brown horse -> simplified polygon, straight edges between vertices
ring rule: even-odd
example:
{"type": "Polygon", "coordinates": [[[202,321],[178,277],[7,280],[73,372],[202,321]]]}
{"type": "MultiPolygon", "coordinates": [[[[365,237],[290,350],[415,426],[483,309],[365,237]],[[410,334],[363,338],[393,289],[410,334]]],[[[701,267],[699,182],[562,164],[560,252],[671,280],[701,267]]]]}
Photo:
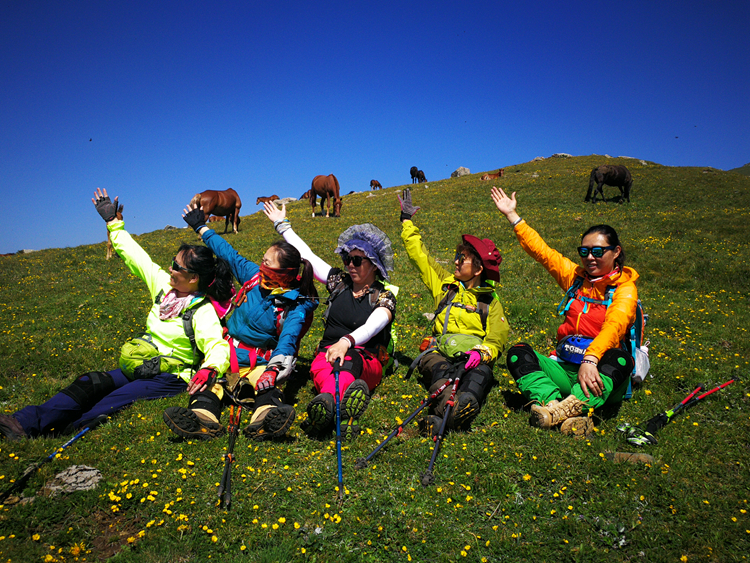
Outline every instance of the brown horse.
{"type": "Polygon", "coordinates": [[[376,180],[374,179],[370,181],[370,186],[372,190],[377,190],[382,189],[382,185],[376,180]]]}
{"type": "Polygon", "coordinates": [[[305,200],[309,199],[310,195],[310,190],[308,190],[298,199],[301,200],[305,200]]]}
{"type": "Polygon", "coordinates": [[[311,204],[312,212],[312,216],[315,217],[315,213],[317,200],[317,195],[321,196],[321,214],[323,211],[325,201],[326,204],[326,217],[330,217],[331,203],[333,203],[333,207],[334,217],[340,217],[340,212],[342,205],[342,199],[340,196],[340,186],[336,177],[332,174],[327,176],[321,175],[316,176],[312,182],[309,200],[311,204]]]}
{"type": "Polygon", "coordinates": [[[257,205],[261,203],[271,202],[280,199],[279,196],[278,196],[274,194],[274,195],[267,197],[258,197],[256,201],[256,205],[257,205]]]}
{"type": "Polygon", "coordinates": [[[207,190],[197,194],[193,197],[190,203],[194,206],[198,206],[202,208],[206,217],[212,213],[216,215],[226,217],[225,228],[224,232],[226,235],[230,221],[233,227],[233,232],[237,234],[240,221],[239,213],[242,205],[240,198],[236,191],[231,188],[221,191],[207,190]]]}
{"type": "Polygon", "coordinates": [[[504,176],[504,169],[500,168],[496,174],[492,174],[486,173],[479,179],[483,181],[494,179],[497,179],[504,176]]]}

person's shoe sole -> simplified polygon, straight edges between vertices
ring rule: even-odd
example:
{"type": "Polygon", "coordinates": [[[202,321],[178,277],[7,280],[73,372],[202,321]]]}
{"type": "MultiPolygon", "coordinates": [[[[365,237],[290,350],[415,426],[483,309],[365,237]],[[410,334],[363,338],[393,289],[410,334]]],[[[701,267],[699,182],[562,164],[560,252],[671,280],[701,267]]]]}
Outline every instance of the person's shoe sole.
{"type": "Polygon", "coordinates": [[[435,439],[439,433],[443,418],[436,415],[429,415],[418,420],[418,431],[421,437],[435,439]]]}
{"type": "Polygon", "coordinates": [[[473,421],[480,412],[480,407],[478,399],[472,393],[460,393],[456,399],[455,414],[453,417],[453,427],[460,429],[468,429],[473,421]]]}
{"type": "Polygon", "coordinates": [[[335,410],[330,412],[326,407],[326,403],[322,399],[316,400],[317,397],[312,400],[308,406],[307,411],[308,416],[307,420],[303,423],[302,428],[308,435],[317,435],[324,431],[328,428],[335,417],[335,410]]]}
{"type": "Polygon", "coordinates": [[[255,425],[252,424],[245,428],[243,432],[246,437],[255,441],[261,441],[277,439],[286,435],[296,417],[295,409],[291,405],[282,404],[281,406],[271,409],[260,422],[255,425]]]}
{"type": "Polygon", "coordinates": [[[364,413],[370,401],[369,389],[366,383],[362,380],[355,380],[345,391],[341,406],[341,431],[342,439],[349,441],[353,440],[360,435],[359,419],[364,413]]]}
{"type": "Polygon", "coordinates": [[[163,414],[163,419],[166,425],[177,435],[185,439],[193,439],[208,440],[223,436],[226,432],[225,428],[219,424],[202,422],[196,414],[187,408],[181,407],[168,407],[163,414]]]}

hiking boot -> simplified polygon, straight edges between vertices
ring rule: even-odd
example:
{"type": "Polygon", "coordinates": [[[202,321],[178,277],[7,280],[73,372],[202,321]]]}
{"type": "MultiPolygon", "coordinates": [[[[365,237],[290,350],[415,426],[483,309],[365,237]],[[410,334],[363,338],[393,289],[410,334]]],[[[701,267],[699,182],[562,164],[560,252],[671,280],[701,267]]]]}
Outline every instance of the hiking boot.
{"type": "Polygon", "coordinates": [[[167,426],[177,435],[185,439],[189,439],[210,440],[224,435],[227,432],[223,426],[204,417],[190,409],[175,406],[166,408],[163,414],[163,419],[167,426]]]}
{"type": "Polygon", "coordinates": [[[257,420],[252,421],[243,431],[244,435],[248,438],[257,441],[261,441],[281,438],[287,433],[296,417],[295,409],[290,405],[282,404],[266,410],[259,415],[257,420]]]}
{"type": "Polygon", "coordinates": [[[366,382],[361,379],[357,379],[347,388],[344,394],[341,405],[341,435],[344,440],[352,440],[360,435],[359,419],[364,413],[369,403],[370,397],[369,388],[366,382]]]}
{"type": "Polygon", "coordinates": [[[569,395],[568,397],[561,401],[554,400],[546,405],[533,405],[531,408],[531,425],[545,429],[549,429],[572,417],[576,417],[582,414],[583,408],[586,404],[573,395],[569,395]]]}
{"type": "Polygon", "coordinates": [[[321,393],[311,400],[306,409],[308,417],[303,423],[301,427],[309,436],[316,436],[328,430],[334,421],[335,413],[335,401],[333,395],[329,393],[321,393]]]}
{"type": "Polygon", "coordinates": [[[588,436],[593,432],[594,426],[593,420],[586,416],[581,417],[573,417],[569,418],[562,423],[560,427],[561,432],[566,435],[583,436],[588,436]]]}
{"type": "Polygon", "coordinates": [[[470,392],[461,392],[456,396],[455,404],[448,421],[454,429],[468,430],[472,422],[480,412],[480,403],[476,396],[470,392]]]}
{"type": "Polygon", "coordinates": [[[438,436],[443,419],[441,417],[434,415],[429,415],[418,420],[418,431],[420,436],[434,439],[438,436]]]}
{"type": "Polygon", "coordinates": [[[20,441],[21,439],[29,437],[25,430],[15,417],[11,415],[0,414],[0,434],[4,436],[7,440],[14,441],[20,441]]]}

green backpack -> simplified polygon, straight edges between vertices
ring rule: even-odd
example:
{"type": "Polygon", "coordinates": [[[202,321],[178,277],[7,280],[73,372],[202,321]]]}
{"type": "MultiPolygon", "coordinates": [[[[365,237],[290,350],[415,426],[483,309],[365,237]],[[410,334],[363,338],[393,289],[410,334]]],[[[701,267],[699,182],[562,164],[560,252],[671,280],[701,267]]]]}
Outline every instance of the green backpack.
{"type": "MultiPolygon", "coordinates": [[[[183,369],[185,365],[183,361],[175,357],[161,354],[153,341],[153,337],[148,333],[144,333],[124,343],[119,360],[119,367],[129,380],[140,379],[146,379],[154,377],[160,373],[177,373],[183,369]]],[[[183,328],[190,342],[193,353],[194,361],[192,368],[195,372],[202,361],[202,355],[197,348],[194,330],[192,324],[192,319],[197,309],[211,301],[206,297],[200,304],[186,310],[182,314],[183,328]]],[[[155,303],[159,304],[164,293],[163,289],[155,298],[155,303]]]]}
{"type": "Polygon", "coordinates": [[[154,343],[151,335],[147,333],[143,334],[128,341],[122,346],[119,362],[119,367],[129,380],[152,378],[162,372],[174,373],[179,372],[185,364],[180,360],[172,356],[162,355],[154,343]]]}

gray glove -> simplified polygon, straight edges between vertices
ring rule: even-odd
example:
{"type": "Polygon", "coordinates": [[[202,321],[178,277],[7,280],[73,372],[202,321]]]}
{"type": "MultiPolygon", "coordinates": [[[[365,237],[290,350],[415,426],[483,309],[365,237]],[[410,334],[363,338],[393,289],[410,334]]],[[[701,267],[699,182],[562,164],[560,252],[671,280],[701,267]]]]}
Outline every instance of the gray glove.
{"type": "MultiPolygon", "coordinates": [[[[108,196],[100,196],[96,196],[95,203],[96,210],[105,221],[108,222],[112,221],[117,216],[118,208],[118,199],[116,196],[114,204],[108,196]]],[[[120,213],[123,206],[119,206],[120,213]]]]}
{"type": "Polygon", "coordinates": [[[397,196],[399,200],[401,211],[400,219],[403,223],[404,220],[410,220],[416,213],[421,208],[413,205],[411,197],[410,189],[404,189],[401,196],[397,196]]]}

